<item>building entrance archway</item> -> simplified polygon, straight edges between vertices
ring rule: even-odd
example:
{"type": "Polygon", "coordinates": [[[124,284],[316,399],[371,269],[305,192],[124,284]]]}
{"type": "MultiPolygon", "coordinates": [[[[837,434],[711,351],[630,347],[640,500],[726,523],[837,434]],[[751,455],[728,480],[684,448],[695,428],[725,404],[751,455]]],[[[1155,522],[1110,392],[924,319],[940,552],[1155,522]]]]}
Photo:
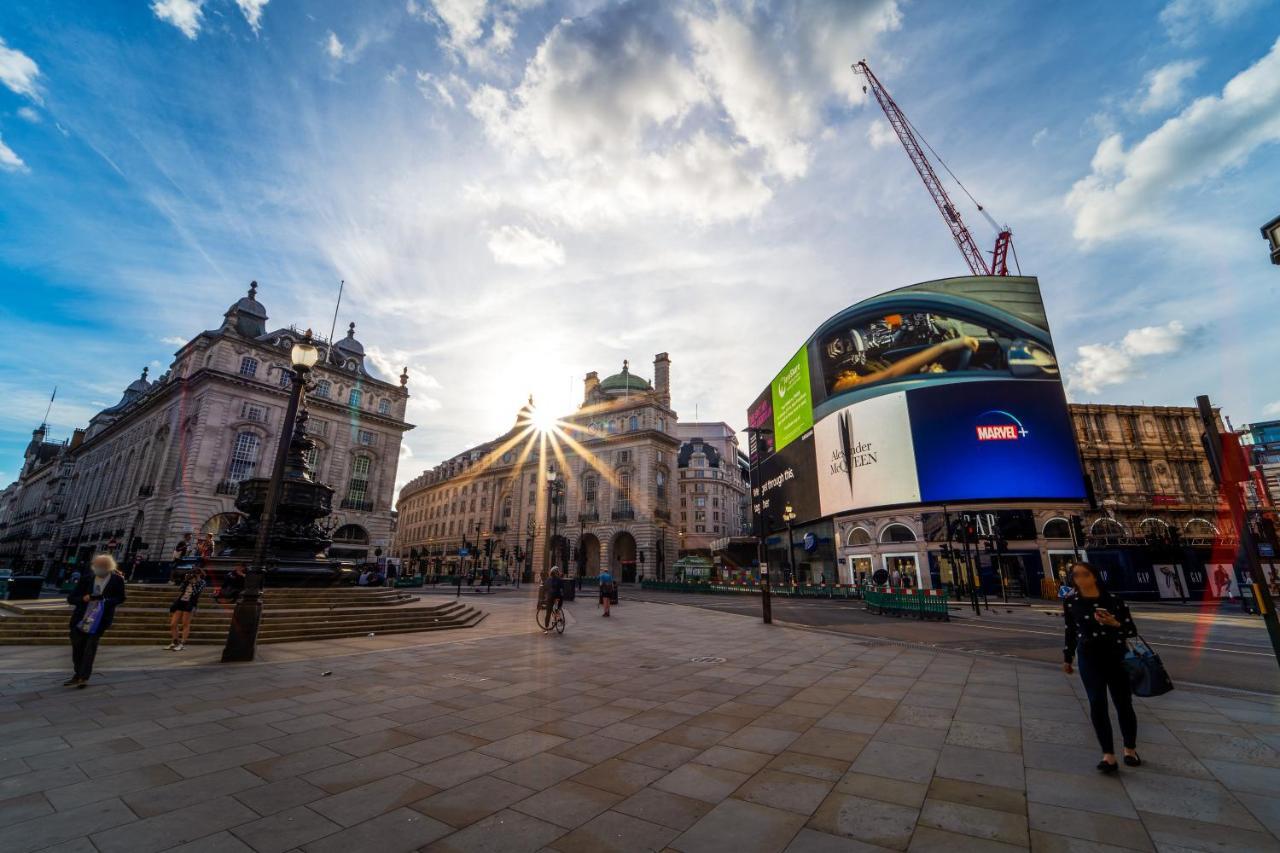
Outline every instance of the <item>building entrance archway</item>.
{"type": "Polygon", "coordinates": [[[626,531],[621,531],[613,538],[610,549],[610,561],[612,574],[622,582],[631,583],[635,581],[637,576],[637,545],[634,536],[626,531]]]}
{"type": "Polygon", "coordinates": [[[549,552],[550,562],[548,570],[553,566],[561,568],[562,576],[569,576],[570,572],[570,554],[568,541],[563,535],[556,535],[551,539],[549,552]]]}
{"type": "Polygon", "coordinates": [[[586,533],[581,536],[577,549],[577,572],[584,577],[597,577],[600,570],[600,541],[594,534],[586,533]]]}

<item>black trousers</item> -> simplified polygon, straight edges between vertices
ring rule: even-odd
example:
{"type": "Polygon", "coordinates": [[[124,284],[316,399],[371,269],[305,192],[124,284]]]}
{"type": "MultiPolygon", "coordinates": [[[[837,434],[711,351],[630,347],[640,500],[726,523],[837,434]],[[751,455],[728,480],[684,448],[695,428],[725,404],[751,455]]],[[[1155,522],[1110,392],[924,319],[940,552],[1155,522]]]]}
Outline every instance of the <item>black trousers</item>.
{"type": "Polygon", "coordinates": [[[94,662],[102,634],[87,634],[76,628],[70,628],[70,634],[74,671],[75,676],[82,680],[88,680],[91,676],[94,662]]]}
{"type": "Polygon", "coordinates": [[[1077,667],[1088,697],[1091,721],[1103,753],[1115,753],[1107,697],[1108,691],[1115,705],[1124,747],[1130,749],[1136,748],[1137,720],[1133,707],[1130,681],[1123,665],[1123,652],[1117,651],[1099,652],[1087,652],[1082,644],[1077,651],[1077,667]]]}

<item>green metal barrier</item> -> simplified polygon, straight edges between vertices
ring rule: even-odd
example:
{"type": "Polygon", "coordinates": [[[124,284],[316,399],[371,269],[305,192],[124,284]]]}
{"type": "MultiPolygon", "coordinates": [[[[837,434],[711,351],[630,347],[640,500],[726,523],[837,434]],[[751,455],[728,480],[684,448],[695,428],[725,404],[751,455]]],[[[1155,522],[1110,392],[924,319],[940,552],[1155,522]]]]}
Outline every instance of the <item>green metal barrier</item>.
{"type": "Polygon", "coordinates": [[[948,600],[944,590],[878,588],[869,586],[863,591],[865,606],[869,612],[900,617],[904,616],[912,616],[919,619],[949,621],[948,600]]]}
{"type": "Polygon", "coordinates": [[[413,576],[396,578],[394,582],[394,587],[397,588],[423,587],[425,583],[425,576],[417,575],[419,576],[413,576]]]}

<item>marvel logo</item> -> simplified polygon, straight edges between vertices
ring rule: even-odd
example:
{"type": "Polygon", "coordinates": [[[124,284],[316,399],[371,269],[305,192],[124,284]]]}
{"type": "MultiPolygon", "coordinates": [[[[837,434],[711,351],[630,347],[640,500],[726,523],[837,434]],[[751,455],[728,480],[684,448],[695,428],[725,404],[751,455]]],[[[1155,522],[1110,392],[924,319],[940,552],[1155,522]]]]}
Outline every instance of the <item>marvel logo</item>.
{"type": "Polygon", "coordinates": [[[1016,424],[1002,424],[1000,425],[980,425],[976,426],[977,440],[982,441],[1005,440],[1017,440],[1019,436],[1019,430],[1016,424]]]}

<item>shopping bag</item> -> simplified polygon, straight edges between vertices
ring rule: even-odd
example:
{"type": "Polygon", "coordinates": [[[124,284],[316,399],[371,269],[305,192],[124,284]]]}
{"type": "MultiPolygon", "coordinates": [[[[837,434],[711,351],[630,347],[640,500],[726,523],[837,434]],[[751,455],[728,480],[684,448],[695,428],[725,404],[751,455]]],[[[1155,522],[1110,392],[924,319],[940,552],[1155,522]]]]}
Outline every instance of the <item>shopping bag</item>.
{"type": "Polygon", "coordinates": [[[1160,658],[1140,636],[1131,643],[1124,659],[1124,665],[1129,677],[1133,694],[1140,697],[1156,697],[1172,691],[1174,687],[1160,658]]]}
{"type": "Polygon", "coordinates": [[[77,624],[77,628],[83,633],[91,635],[98,633],[104,613],[104,607],[102,599],[94,599],[87,603],[83,617],[77,624]]]}

